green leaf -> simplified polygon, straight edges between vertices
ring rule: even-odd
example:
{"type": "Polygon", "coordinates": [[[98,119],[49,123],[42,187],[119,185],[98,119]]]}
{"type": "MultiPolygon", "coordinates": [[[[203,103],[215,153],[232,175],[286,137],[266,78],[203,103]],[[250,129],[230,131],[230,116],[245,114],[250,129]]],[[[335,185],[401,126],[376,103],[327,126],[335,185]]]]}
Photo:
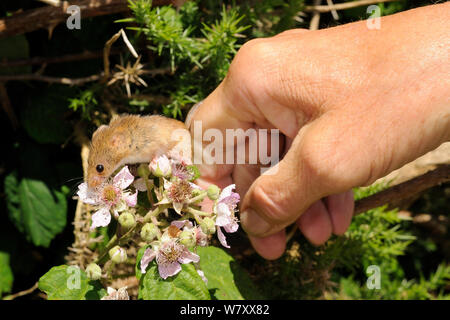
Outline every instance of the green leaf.
{"type": "Polygon", "coordinates": [[[19,196],[22,213],[23,223],[26,231],[34,244],[48,247],[53,237],[64,229],[66,222],[67,202],[65,196],[62,192],[55,191],[51,192],[44,182],[25,178],[23,178],[19,186],[19,196]]]}
{"type": "Polygon", "coordinates": [[[139,296],[146,300],[210,300],[210,295],[205,284],[192,264],[182,264],[182,270],[176,275],[165,280],[160,277],[156,263],[154,261],[141,279],[139,290],[139,296]]]}
{"type": "Polygon", "coordinates": [[[12,287],[13,281],[13,274],[9,263],[10,257],[9,253],[0,251],[0,297],[3,293],[10,292],[12,287]]]}
{"type": "Polygon", "coordinates": [[[73,266],[61,265],[52,268],[43,276],[39,280],[38,287],[48,295],[48,300],[85,300],[88,292],[94,288],[89,282],[90,282],[85,273],[85,272],[78,268],[73,266]]]}
{"type": "Polygon", "coordinates": [[[99,281],[95,281],[89,280],[85,272],[77,267],[76,266],[61,265],[52,268],[43,276],[39,279],[38,288],[46,293],[49,300],[99,300],[106,295],[106,291],[102,286],[99,281]]]}
{"type": "Polygon", "coordinates": [[[11,221],[15,224],[19,231],[25,233],[27,239],[37,246],[41,246],[48,247],[52,239],[63,230],[66,224],[67,203],[66,196],[63,192],[49,189],[43,181],[28,178],[24,178],[19,181],[17,177],[17,173],[13,172],[5,178],[5,191],[7,198],[7,205],[11,221]]]}
{"type": "Polygon", "coordinates": [[[6,198],[6,202],[9,214],[10,219],[18,229],[20,232],[24,232],[23,224],[21,222],[21,216],[19,198],[19,183],[17,175],[17,171],[13,171],[5,177],[4,183],[4,187],[6,198]]]}
{"type": "Polygon", "coordinates": [[[219,300],[230,299],[264,299],[258,291],[256,287],[250,278],[247,272],[236,263],[233,258],[220,248],[210,246],[212,247],[199,247],[197,252],[200,256],[200,266],[205,275],[208,280],[208,289],[213,292],[215,298],[219,300]]]}

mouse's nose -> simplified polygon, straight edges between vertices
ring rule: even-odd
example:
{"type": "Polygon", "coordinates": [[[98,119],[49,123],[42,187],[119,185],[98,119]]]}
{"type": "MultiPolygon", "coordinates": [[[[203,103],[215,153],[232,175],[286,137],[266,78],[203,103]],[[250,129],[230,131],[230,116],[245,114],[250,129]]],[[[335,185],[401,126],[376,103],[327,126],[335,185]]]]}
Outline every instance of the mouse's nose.
{"type": "Polygon", "coordinates": [[[102,183],[103,179],[101,177],[95,176],[88,179],[88,187],[91,189],[95,189],[102,183]]]}

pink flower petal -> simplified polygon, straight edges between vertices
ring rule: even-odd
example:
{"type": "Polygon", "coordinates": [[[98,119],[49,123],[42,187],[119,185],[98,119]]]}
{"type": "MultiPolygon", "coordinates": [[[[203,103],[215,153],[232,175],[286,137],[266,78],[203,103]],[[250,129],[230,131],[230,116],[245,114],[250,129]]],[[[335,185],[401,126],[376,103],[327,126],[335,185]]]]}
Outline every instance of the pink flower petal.
{"type": "Polygon", "coordinates": [[[142,274],[146,273],[146,269],[149,263],[155,258],[156,254],[151,248],[147,248],[142,257],[140,263],[141,268],[141,272],[142,274]]]}
{"type": "Polygon", "coordinates": [[[231,196],[233,188],[234,190],[235,188],[235,184],[231,184],[223,189],[219,197],[218,202],[219,202],[223,199],[227,197],[231,196]]]}
{"type": "Polygon", "coordinates": [[[220,227],[217,227],[217,235],[220,242],[224,247],[229,248],[231,247],[227,244],[225,236],[222,231],[220,227]]]}
{"type": "Polygon", "coordinates": [[[108,208],[103,207],[102,208],[92,215],[92,224],[90,228],[90,230],[92,230],[98,227],[102,227],[106,226],[110,223],[111,219],[111,215],[108,208]]]}
{"type": "Polygon", "coordinates": [[[165,279],[170,276],[172,276],[180,272],[181,270],[181,266],[178,262],[174,262],[172,263],[163,263],[158,265],[158,269],[160,276],[164,279],[165,279]]]}
{"type": "Polygon", "coordinates": [[[135,207],[137,203],[137,198],[138,192],[137,190],[134,194],[124,193],[123,196],[126,203],[129,207],[135,207]]]}
{"type": "Polygon", "coordinates": [[[226,232],[231,233],[233,233],[237,231],[239,227],[239,226],[236,220],[234,219],[231,220],[233,221],[228,224],[223,226],[226,232]]]}
{"type": "Polygon", "coordinates": [[[192,189],[204,190],[201,188],[201,187],[196,184],[195,184],[191,182],[189,183],[192,189]]]}
{"type": "Polygon", "coordinates": [[[78,186],[78,190],[77,194],[82,202],[87,204],[96,205],[98,202],[98,198],[96,194],[91,189],[90,191],[86,182],[84,182],[78,186]]]}
{"type": "Polygon", "coordinates": [[[179,262],[183,264],[193,262],[197,263],[200,259],[200,258],[197,254],[193,253],[186,248],[178,259],[179,262]]]}
{"type": "Polygon", "coordinates": [[[130,172],[127,166],[124,166],[114,178],[113,181],[113,185],[123,190],[124,189],[131,185],[132,182],[133,184],[134,178],[134,177],[130,172]]]}
{"type": "Polygon", "coordinates": [[[216,207],[217,216],[215,225],[216,224],[218,226],[224,226],[229,224],[233,221],[233,217],[231,216],[231,212],[229,208],[226,204],[222,203],[219,203],[216,207]]]}
{"type": "Polygon", "coordinates": [[[198,225],[195,229],[195,231],[196,241],[197,245],[202,246],[207,246],[208,244],[208,236],[203,232],[199,226],[198,225]]]}
{"type": "Polygon", "coordinates": [[[201,270],[197,270],[197,272],[202,279],[204,281],[206,285],[208,284],[208,280],[204,274],[205,273],[201,270]]]}
{"type": "Polygon", "coordinates": [[[133,184],[136,189],[137,190],[141,192],[147,191],[147,187],[143,178],[139,178],[133,182],[135,183],[133,184]]]}
{"type": "Polygon", "coordinates": [[[188,220],[177,220],[179,221],[174,221],[170,224],[175,226],[179,229],[182,229],[184,227],[192,228],[193,226],[192,222],[188,220]]]}

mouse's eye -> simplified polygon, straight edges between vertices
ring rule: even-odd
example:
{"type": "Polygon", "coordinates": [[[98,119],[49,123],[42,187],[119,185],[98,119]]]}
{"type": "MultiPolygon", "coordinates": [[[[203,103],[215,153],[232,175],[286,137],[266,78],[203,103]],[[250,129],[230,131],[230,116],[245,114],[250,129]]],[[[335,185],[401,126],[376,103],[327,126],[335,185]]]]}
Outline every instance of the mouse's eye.
{"type": "Polygon", "coordinates": [[[103,165],[100,164],[96,166],[96,171],[99,173],[103,172],[104,168],[103,165]]]}

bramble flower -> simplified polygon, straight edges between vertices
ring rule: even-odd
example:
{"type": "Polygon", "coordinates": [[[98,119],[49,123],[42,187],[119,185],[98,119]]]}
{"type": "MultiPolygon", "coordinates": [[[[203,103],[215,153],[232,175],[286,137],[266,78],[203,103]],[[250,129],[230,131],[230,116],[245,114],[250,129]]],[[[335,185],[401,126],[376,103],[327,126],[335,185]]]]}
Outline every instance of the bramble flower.
{"type": "Polygon", "coordinates": [[[154,245],[153,248],[147,248],[143,255],[140,263],[141,265],[141,272],[145,274],[148,264],[156,258],[158,269],[160,276],[164,279],[170,276],[174,276],[181,271],[181,264],[193,262],[198,262],[200,258],[197,254],[191,252],[183,245],[178,242],[177,239],[170,237],[166,232],[162,237],[159,245],[154,245]]]}
{"type": "Polygon", "coordinates": [[[164,183],[165,195],[163,199],[156,204],[163,204],[172,203],[174,209],[177,213],[181,215],[181,211],[183,208],[193,196],[194,189],[201,189],[200,187],[186,180],[176,178],[171,181],[164,179],[164,183]]]}
{"type": "Polygon", "coordinates": [[[227,233],[231,233],[236,232],[239,227],[237,221],[238,221],[234,214],[235,210],[240,199],[240,195],[232,191],[236,185],[232,184],[223,189],[221,193],[214,206],[213,211],[217,216],[215,224],[217,227],[217,235],[220,242],[224,247],[229,248],[229,245],[227,244],[225,236],[220,228],[223,227],[227,233]]]}
{"type": "Polygon", "coordinates": [[[78,191],[77,193],[81,201],[88,204],[99,206],[99,210],[92,215],[92,221],[91,230],[97,227],[106,226],[111,222],[111,210],[116,217],[118,217],[120,212],[124,211],[129,207],[134,207],[137,202],[137,191],[133,194],[124,190],[132,184],[134,180],[134,176],[130,172],[127,166],[125,165],[113,179],[112,183],[108,183],[100,187],[100,190],[90,190],[87,185],[87,183],[83,183],[78,187],[78,191]]]}
{"type": "MultiPolygon", "coordinates": [[[[112,213],[118,221],[122,229],[139,234],[141,239],[149,244],[140,261],[140,270],[144,275],[149,264],[155,259],[161,279],[166,279],[179,273],[182,269],[182,264],[193,263],[203,281],[208,281],[202,271],[198,269],[200,257],[192,251],[199,246],[208,246],[210,235],[217,233],[218,239],[223,246],[229,248],[223,231],[230,233],[238,231],[238,221],[235,215],[235,211],[240,198],[234,190],[234,184],[228,186],[222,190],[217,186],[212,185],[206,191],[192,182],[200,175],[196,166],[190,166],[183,159],[173,158],[164,155],[159,157],[155,157],[150,163],[141,163],[137,169],[137,176],[136,180],[126,166],[112,179],[95,190],[90,190],[85,183],[79,186],[78,195],[81,201],[97,206],[97,211],[93,214],[91,229],[101,226],[107,226],[110,222],[112,213]],[[201,211],[201,203],[206,197],[215,202],[213,208],[206,212],[201,211]],[[149,201],[143,207],[137,206],[137,200],[138,192],[145,192],[149,201]],[[172,217],[168,216],[167,208],[172,208],[181,216],[180,220],[172,221],[172,217]],[[134,194],[127,189],[131,186],[131,190],[135,190],[134,194]],[[157,200],[155,204],[155,195],[157,200]]],[[[125,247],[120,247],[116,241],[108,253],[112,264],[127,262],[127,253],[125,247]]],[[[114,299],[129,298],[124,288],[117,290],[108,287],[108,295],[104,299],[114,299]]],[[[98,277],[98,268],[91,267],[93,276],[98,277]]]]}
{"type": "Polygon", "coordinates": [[[128,293],[126,290],[127,288],[127,286],[120,288],[117,290],[111,287],[108,287],[107,290],[108,295],[104,296],[101,300],[130,300],[128,293]]]}
{"type": "Polygon", "coordinates": [[[188,161],[186,160],[171,160],[172,172],[172,176],[179,178],[179,179],[191,181],[194,177],[195,175],[193,171],[188,168],[188,161]]]}

